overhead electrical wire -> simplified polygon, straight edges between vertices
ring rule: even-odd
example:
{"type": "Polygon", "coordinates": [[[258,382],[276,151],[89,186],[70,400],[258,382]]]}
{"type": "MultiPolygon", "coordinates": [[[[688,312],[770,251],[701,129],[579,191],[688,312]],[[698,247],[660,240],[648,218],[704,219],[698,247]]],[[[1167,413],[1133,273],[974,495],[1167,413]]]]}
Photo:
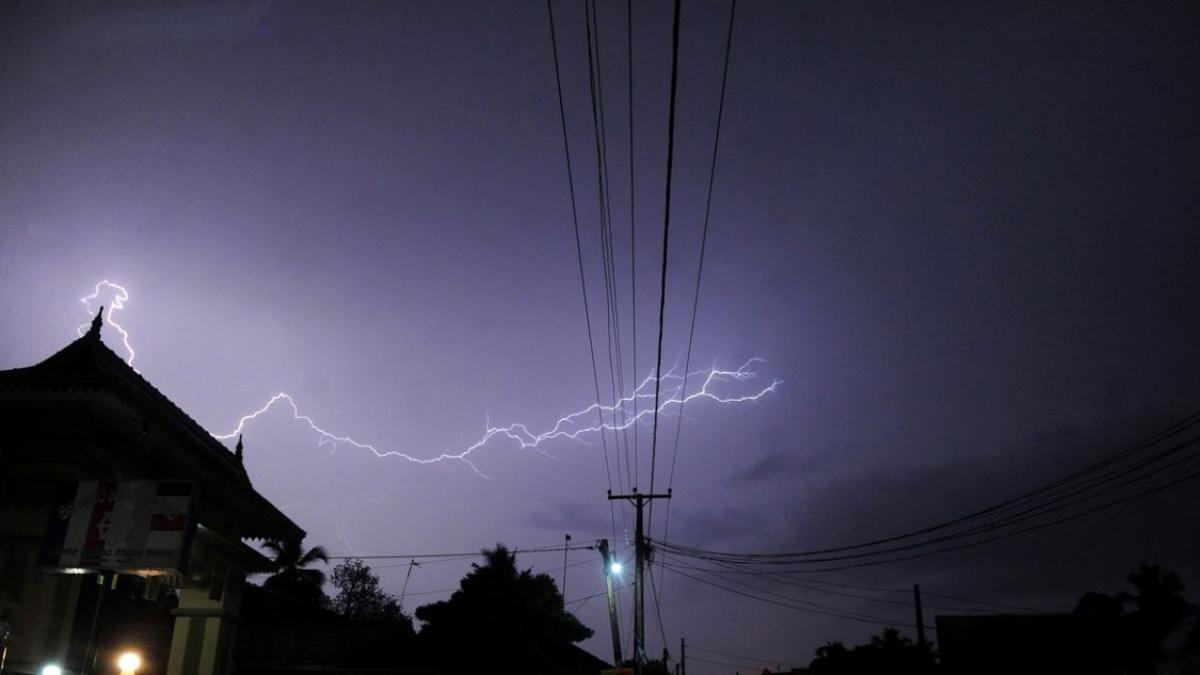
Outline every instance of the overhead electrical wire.
{"type": "MultiPolygon", "coordinates": [[[[628,127],[629,149],[629,221],[630,243],[631,299],[631,340],[633,381],[637,383],[639,375],[637,356],[637,250],[635,194],[634,117],[634,84],[632,0],[627,0],[627,52],[628,74],[628,127]]],[[[633,427],[634,453],[634,485],[638,483],[639,471],[639,454],[638,427],[635,423],[633,427]]],[[[638,419],[638,398],[635,394],[632,401],[634,421],[638,419]]]]}
{"type": "Polygon", "coordinates": [[[665,649],[668,643],[665,631],[662,613],[659,593],[655,582],[653,572],[648,575],[650,581],[650,585],[652,592],[652,596],[654,601],[655,613],[662,643],[665,649]]]}
{"type": "Polygon", "coordinates": [[[757,669],[759,665],[751,666],[744,663],[735,663],[697,656],[689,656],[688,660],[714,665],[736,668],[753,668],[757,669]]]}
{"type": "MultiPolygon", "coordinates": [[[[807,576],[812,573],[806,570],[792,571],[784,570],[738,569],[727,563],[712,563],[722,565],[722,569],[702,568],[694,568],[718,577],[733,576],[752,576],[814,591],[888,604],[912,606],[911,600],[900,601],[887,600],[849,593],[841,593],[820,589],[819,586],[824,586],[889,594],[911,595],[912,588],[885,588],[845,583],[823,578],[807,576]],[[816,588],[804,584],[817,584],[816,588]]],[[[926,587],[922,587],[922,596],[936,597],[970,605],[976,605],[991,608],[999,608],[1034,614],[1045,613],[1045,610],[987,600],[982,600],[933,591],[926,587]]],[[[968,608],[938,605],[925,602],[924,606],[928,608],[961,611],[968,608]]]]}
{"type": "MultiPolygon", "coordinates": [[[[756,564],[789,564],[834,562],[853,560],[918,549],[929,545],[973,536],[1008,525],[1027,521],[1045,515],[1067,509],[1100,496],[1103,493],[1095,493],[1052,508],[1043,508],[1034,513],[1030,510],[1021,517],[1012,517],[978,526],[968,531],[947,535],[910,544],[898,545],[882,550],[816,558],[759,560],[756,564]]],[[[1073,520],[1107,508],[1156,493],[1200,474],[1193,473],[1171,482],[1127,497],[1105,503],[1091,509],[1049,522],[1023,528],[980,541],[932,550],[935,553],[972,547],[1025,532],[1035,530],[1073,520]]],[[[1160,466],[1145,475],[1133,478],[1117,485],[1117,489],[1131,485],[1196,458],[1199,454],[1193,454],[1167,464],[1160,466]]],[[[1194,439],[1170,448],[1172,452],[1200,443],[1200,439],[1194,439]]],[[[908,560],[912,557],[896,560],[908,560]]]]}
{"type": "Polygon", "coordinates": [[[774,605],[808,613],[846,619],[881,626],[916,627],[913,625],[873,616],[844,612],[836,610],[816,608],[803,605],[816,605],[805,601],[801,601],[774,593],[766,593],[783,598],[780,600],[764,597],[744,591],[682,571],[672,564],[665,564],[666,569],[677,575],[690,579],[699,583],[721,589],[734,594],[774,605]]]}
{"type": "MultiPolygon", "coordinates": [[[[844,598],[894,606],[911,607],[913,603],[909,600],[896,600],[834,590],[823,588],[819,585],[809,585],[808,579],[798,580],[791,576],[775,574],[771,572],[706,568],[684,563],[674,563],[683,564],[688,568],[720,578],[725,576],[752,577],[813,592],[844,598]]],[[[925,602],[923,606],[930,609],[938,609],[952,611],[984,611],[966,609],[960,606],[956,607],[925,602]]],[[[1021,612],[1040,613],[1039,610],[1021,608],[1021,612]]],[[[727,566],[729,563],[718,563],[727,566]]],[[[923,590],[922,594],[929,594],[923,590]]],[[[905,593],[911,593],[910,589],[905,593]]]]}
{"type": "MultiPolygon", "coordinates": [[[[792,597],[775,590],[754,585],[742,579],[721,579],[723,580],[762,593],[797,603],[823,610],[836,612],[841,611],[848,611],[841,608],[828,605],[809,600],[792,597]]],[[[702,574],[711,574],[711,570],[675,561],[675,562],[663,564],[679,572],[681,567],[702,574]]],[[[884,604],[908,608],[912,607],[912,603],[890,602],[884,604]]],[[[858,615],[871,618],[879,618],[864,614],[858,615]]]]}
{"type": "Polygon", "coordinates": [[[584,0],[585,28],[591,108],[597,168],[597,199],[599,214],[600,245],[605,293],[608,362],[610,394],[613,405],[610,415],[613,421],[612,433],[616,450],[618,486],[623,491],[620,467],[622,453],[625,458],[626,480],[630,481],[627,428],[624,423],[624,406],[619,405],[618,390],[624,395],[623,359],[621,341],[619,305],[615,280],[616,276],[611,226],[611,203],[607,157],[607,142],[604,112],[599,32],[596,14],[596,4],[591,0],[584,0]],[[622,449],[622,437],[626,445],[622,449]]]}
{"type": "MultiPolygon", "coordinates": [[[[456,558],[466,559],[471,558],[479,558],[482,554],[480,550],[473,552],[439,553],[416,553],[363,555],[337,556],[326,556],[331,560],[348,560],[352,559],[363,560],[388,559],[419,559],[456,558]]],[[[563,553],[565,547],[567,551],[589,550],[595,550],[595,545],[581,544],[567,547],[560,546],[524,548],[520,547],[507,547],[511,554],[546,553],[551,552],[563,553]]]]}
{"type": "MultiPolygon", "coordinates": [[[[677,422],[668,478],[668,490],[673,489],[673,481],[675,473],[687,394],[686,388],[690,367],[690,360],[694,339],[709,227],[712,201],[728,77],[733,33],[737,4],[737,0],[732,0],[729,14],[714,137],[703,220],[701,240],[689,330],[680,395],[681,402],[677,422]]],[[[669,532],[671,504],[668,499],[664,521],[663,539],[669,540],[669,532]]],[[[660,570],[660,585],[665,585],[665,581],[660,570]]]]}
{"type": "MultiPolygon", "coordinates": [[[[1176,467],[1196,457],[1195,453],[1170,462],[1162,462],[1200,442],[1200,438],[1193,438],[1174,445],[1134,464],[1099,473],[1102,469],[1115,466],[1118,461],[1133,458],[1135,452],[1144,452],[1155,444],[1195,427],[1199,421],[1190,417],[1145,441],[1061,479],[1018,497],[953,520],[899,535],[860,544],[788,553],[761,553],[743,554],[708,551],[658,542],[673,553],[690,554],[742,564],[805,564],[835,562],[880,556],[917,549],[939,543],[989,534],[1074,507],[1138,483],[1176,467]],[[967,529],[910,543],[897,543],[974,522],[982,522],[967,529]],[[1023,509],[1000,518],[983,519],[1016,508],[1023,509]],[[1097,488],[1108,485],[1107,492],[1096,492],[1097,488]],[[892,544],[885,548],[877,548],[881,544],[892,544]]],[[[1048,523],[1023,528],[980,542],[944,549],[952,550],[1071,520],[1108,507],[1157,492],[1180,482],[1172,482],[1130,497],[1106,502],[1100,506],[1048,523]]]]}
{"type": "Polygon", "coordinates": [[[1110,527],[1112,523],[1130,510],[1136,504],[1128,503],[1120,508],[1114,510],[1099,522],[1097,527],[1086,536],[1073,542],[1051,558],[1041,561],[1035,571],[1030,572],[1017,579],[1000,589],[1001,593],[1022,591],[1031,584],[1045,577],[1049,572],[1062,563],[1077,556],[1093,544],[1106,537],[1111,532],[1110,527]]]}
{"type": "MultiPolygon", "coordinates": [[[[679,34],[681,10],[681,0],[675,0],[673,14],[672,43],[672,57],[667,138],[666,175],[664,193],[664,218],[658,325],[657,352],[655,374],[655,384],[650,476],[650,494],[654,492],[659,417],[660,393],[665,314],[672,184],[678,77],[679,45],[679,34]]],[[[652,529],[654,500],[650,504],[649,522],[652,529]]]]}
{"type": "Polygon", "coordinates": [[[727,652],[709,649],[704,647],[689,643],[687,649],[718,656],[760,664],[772,664],[778,666],[786,666],[790,668],[798,668],[803,666],[795,662],[784,660],[741,655],[727,652]]]}
{"type": "MultiPolygon", "coordinates": [[[[1076,514],[1052,521],[1041,523],[979,540],[943,547],[918,551],[911,554],[858,562],[850,562],[831,566],[804,568],[805,573],[831,572],[904,562],[944,553],[972,548],[1028,532],[1042,529],[1071,521],[1102,509],[1153,493],[1161,491],[1168,485],[1104,504],[1080,514],[1076,514]]],[[[766,564],[779,565],[796,565],[804,563],[817,563],[830,561],[809,560],[805,561],[775,562],[766,564]]],[[[1174,482],[1179,482],[1200,476],[1200,471],[1174,482]]],[[[672,550],[678,555],[689,555],[680,551],[672,550]]],[[[735,564],[763,564],[741,562],[735,564]]],[[[852,559],[857,559],[866,556],[857,556],[852,559]]],[[[905,547],[909,550],[917,547],[905,547]]]]}
{"type": "MultiPolygon", "coordinates": [[[[687,345],[685,356],[681,389],[681,400],[667,486],[673,485],[673,481],[686,399],[686,386],[690,369],[690,360],[694,339],[709,228],[712,200],[729,70],[731,48],[737,0],[732,0],[728,23],[718,106],[703,222],[701,240],[687,345]]],[[[671,504],[667,503],[667,518],[671,504]]]]}
{"type": "MultiPolygon", "coordinates": [[[[575,188],[572,168],[559,61],[553,9],[553,0],[547,0],[547,6],[558,103],[573,224],[581,289],[585,316],[585,322],[597,407],[597,415],[603,428],[603,419],[598,371],[596,364],[595,352],[583,259],[575,188]]],[[[608,489],[612,490],[612,474],[606,438],[602,432],[601,437],[608,489]]],[[[615,508],[610,501],[610,515],[613,539],[616,540],[616,523],[615,508]]]]}

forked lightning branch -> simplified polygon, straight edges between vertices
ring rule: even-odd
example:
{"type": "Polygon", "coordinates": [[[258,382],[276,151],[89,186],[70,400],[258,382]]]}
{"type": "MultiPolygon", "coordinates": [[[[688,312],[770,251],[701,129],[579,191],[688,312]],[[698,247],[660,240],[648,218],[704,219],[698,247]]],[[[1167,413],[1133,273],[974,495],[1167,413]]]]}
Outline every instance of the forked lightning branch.
{"type": "MultiPolygon", "coordinates": [[[[560,439],[582,441],[606,432],[621,431],[649,422],[655,413],[654,404],[640,405],[654,400],[655,373],[650,373],[630,392],[609,405],[593,403],[559,418],[539,431],[529,424],[520,422],[495,427],[488,419],[480,437],[457,452],[445,452],[424,457],[401,451],[384,448],[327,430],[302,411],[295,398],[286,392],[278,392],[257,409],[241,417],[231,431],[213,436],[225,442],[243,433],[247,426],[276,407],[283,407],[293,419],[305,425],[316,435],[319,446],[345,444],[371,453],[379,458],[394,458],[425,465],[454,460],[465,464],[481,477],[488,478],[473,462],[473,455],[494,440],[505,439],[523,449],[541,450],[541,444],[560,439]]],[[[660,399],[657,412],[662,415],[676,413],[685,405],[700,401],[729,405],[755,402],[776,391],[782,380],[775,379],[763,386],[753,368],[765,361],[752,357],[736,369],[712,367],[683,374],[673,369],[662,374],[659,383],[666,396],[660,399]],[[685,382],[688,387],[697,382],[693,391],[685,391],[685,382]]],[[[130,343],[129,333],[115,320],[116,311],[124,309],[130,297],[127,289],[106,279],[96,284],[92,293],[80,299],[90,316],[94,314],[101,296],[109,289],[112,293],[112,300],[104,316],[105,322],[117,331],[127,354],[126,360],[131,366],[136,354],[130,343]]]]}

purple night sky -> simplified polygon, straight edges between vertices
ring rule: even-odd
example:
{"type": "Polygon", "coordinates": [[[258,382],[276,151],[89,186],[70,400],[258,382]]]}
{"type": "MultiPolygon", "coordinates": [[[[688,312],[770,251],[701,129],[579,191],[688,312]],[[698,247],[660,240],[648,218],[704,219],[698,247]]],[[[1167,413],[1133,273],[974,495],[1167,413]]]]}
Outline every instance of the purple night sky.
{"type": "MultiPolygon", "coordinates": [[[[729,385],[722,393],[751,393],[779,378],[783,384],[754,403],[689,405],[682,425],[669,540],[731,552],[791,550],[859,542],[970,512],[1089,463],[1200,407],[1198,244],[1200,240],[1200,5],[1174,0],[1149,5],[1026,3],[851,4],[741,1],[737,15],[692,366],[734,368],[756,356],[757,381],[729,385]]],[[[536,432],[594,400],[545,3],[263,3],[5,3],[0,24],[0,369],[33,364],[66,344],[87,317],[79,299],[107,277],[131,292],[117,319],[130,331],[141,373],[215,435],[284,390],[324,429],[419,458],[463,450],[493,424],[527,423],[536,432]]],[[[423,465],[326,444],[281,407],[245,426],[247,464],[253,483],[334,555],[474,551],[497,542],[529,548],[613,537],[599,437],[544,442],[537,452],[497,438],[471,456],[487,480],[460,462],[423,465]]],[[[921,560],[825,575],[836,582],[931,591],[1065,612],[1084,589],[1114,591],[1140,561],[1160,562],[1200,586],[1200,518],[1194,484],[1033,535],[921,560]]],[[[626,382],[654,368],[670,67],[671,3],[634,3],[637,363],[633,366],[625,3],[598,4],[626,382]]],[[[729,4],[684,2],[664,364],[685,359],[729,4]]],[[[803,665],[826,640],[863,641],[882,627],[759,603],[667,573],[660,591],[666,641],[803,665]]],[[[597,195],[582,2],[554,2],[601,388],[608,390],[597,195]]],[[[425,564],[411,575],[405,609],[446,597],[469,561],[425,564]]],[[[849,611],[911,624],[911,609],[789,588],[779,592],[849,611]]],[[[571,552],[567,601],[602,590],[598,554],[571,552]]],[[[571,606],[597,634],[583,646],[605,658],[609,641],[603,597],[571,606]]],[[[657,487],[665,486],[677,419],[662,418],[657,487]]],[[[407,560],[374,563],[389,591],[399,594],[407,560]]],[[[560,580],[562,553],[517,556],[560,580]]],[[[662,652],[654,605],[646,615],[649,654],[662,652]]],[[[649,474],[649,427],[641,427],[639,473],[649,474]]],[[[694,662],[692,674],[730,672],[728,667],[694,662]]],[[[632,594],[621,596],[626,644],[632,594]]]]}

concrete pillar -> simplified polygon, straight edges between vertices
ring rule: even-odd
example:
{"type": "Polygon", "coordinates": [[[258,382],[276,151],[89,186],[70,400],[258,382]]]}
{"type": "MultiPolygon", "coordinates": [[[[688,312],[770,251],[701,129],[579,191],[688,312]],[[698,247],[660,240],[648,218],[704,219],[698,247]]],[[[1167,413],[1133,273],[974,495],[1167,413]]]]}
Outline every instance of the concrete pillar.
{"type": "Polygon", "coordinates": [[[182,584],[178,608],[173,611],[175,623],[166,675],[226,675],[231,670],[235,627],[240,607],[245,576],[240,567],[230,561],[220,560],[199,579],[186,580],[182,584]]]}

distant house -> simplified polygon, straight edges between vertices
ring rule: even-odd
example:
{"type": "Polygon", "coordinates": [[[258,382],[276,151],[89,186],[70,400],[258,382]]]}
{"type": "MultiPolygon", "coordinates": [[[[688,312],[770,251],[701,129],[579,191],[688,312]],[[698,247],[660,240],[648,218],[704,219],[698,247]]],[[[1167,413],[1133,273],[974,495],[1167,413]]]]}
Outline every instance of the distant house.
{"type": "Polygon", "coordinates": [[[1039,614],[1033,615],[936,616],[937,641],[943,671],[949,675],[993,675],[1021,673],[1026,675],[1076,673],[1102,674],[1111,672],[1112,662],[1108,655],[1110,645],[1106,643],[1103,633],[1088,619],[1070,614],[1039,614]]]}

